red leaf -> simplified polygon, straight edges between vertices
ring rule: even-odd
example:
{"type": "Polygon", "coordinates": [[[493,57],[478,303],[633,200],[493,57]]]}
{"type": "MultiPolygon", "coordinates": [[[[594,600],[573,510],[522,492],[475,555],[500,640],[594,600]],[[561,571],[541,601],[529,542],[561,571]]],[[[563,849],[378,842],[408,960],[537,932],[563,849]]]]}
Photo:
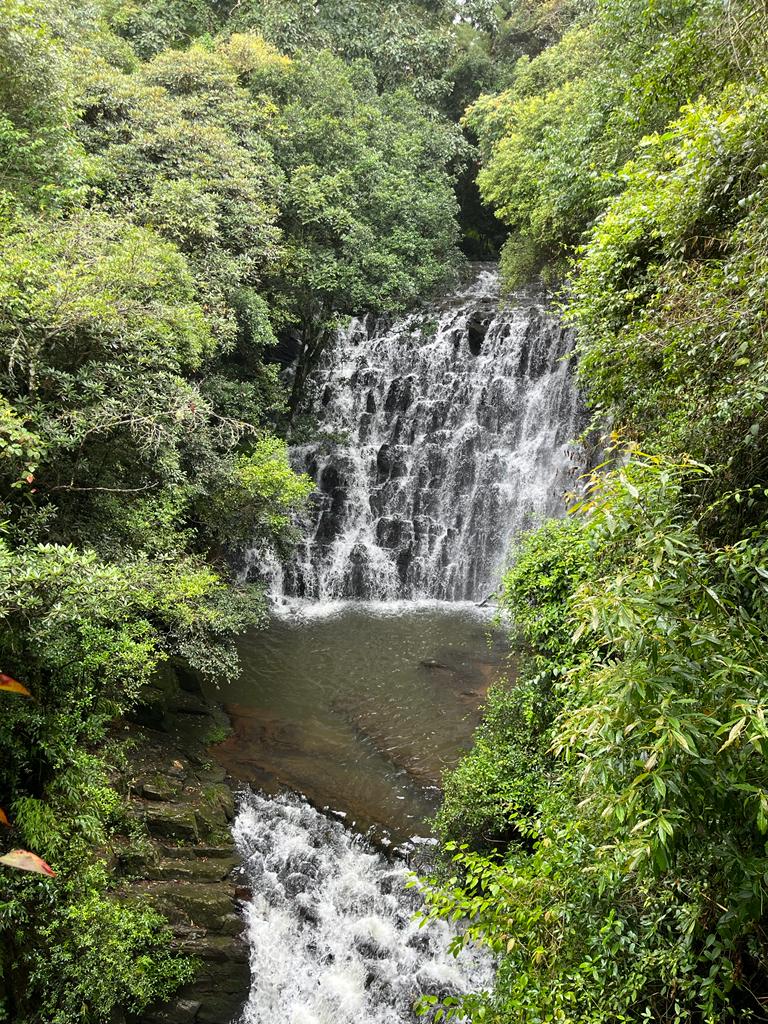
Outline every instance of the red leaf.
{"type": "Polygon", "coordinates": [[[36,855],[28,851],[16,849],[12,851],[4,856],[0,857],[0,863],[19,870],[39,873],[51,877],[55,877],[55,873],[46,862],[36,855]]]}
{"type": "Polygon", "coordinates": [[[7,827],[12,827],[10,822],[4,810],[0,807],[0,824],[1,824],[7,827]]]}
{"type": "Polygon", "coordinates": [[[3,673],[0,673],[0,691],[13,692],[25,696],[32,696],[29,690],[21,683],[9,676],[3,673]]]}

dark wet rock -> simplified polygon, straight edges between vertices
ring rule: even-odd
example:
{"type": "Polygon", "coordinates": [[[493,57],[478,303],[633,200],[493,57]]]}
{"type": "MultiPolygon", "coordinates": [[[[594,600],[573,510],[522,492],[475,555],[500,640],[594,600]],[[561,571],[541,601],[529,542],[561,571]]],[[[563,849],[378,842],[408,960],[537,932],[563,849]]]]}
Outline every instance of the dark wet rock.
{"type": "Polygon", "coordinates": [[[209,881],[218,882],[227,878],[239,863],[237,856],[232,856],[228,858],[218,858],[211,860],[204,860],[196,857],[186,860],[175,858],[163,859],[147,867],[145,877],[151,880],[170,880],[209,881]]]}
{"type": "Polygon", "coordinates": [[[213,887],[201,882],[177,884],[169,880],[146,887],[145,891],[148,896],[167,913],[172,922],[187,921],[194,926],[198,926],[207,930],[216,928],[232,911],[232,903],[227,892],[218,887],[213,887]]]}
{"type": "Polygon", "coordinates": [[[399,458],[397,450],[395,446],[387,443],[382,445],[379,449],[376,458],[377,471],[379,480],[383,481],[394,475],[395,476],[402,475],[403,469],[402,458],[399,458]]]}
{"type": "Polygon", "coordinates": [[[361,441],[366,441],[369,435],[373,417],[371,413],[366,412],[361,415],[359,422],[359,436],[361,441]]]}
{"type": "Polygon", "coordinates": [[[492,319],[493,318],[481,310],[477,310],[467,321],[467,337],[469,349],[472,355],[476,356],[480,355],[485,338],[492,319]]]}
{"type": "Polygon", "coordinates": [[[407,945],[422,953],[428,949],[429,945],[429,937],[424,933],[420,932],[411,936],[407,941],[407,945]]]}
{"type": "Polygon", "coordinates": [[[164,1007],[156,1009],[143,1017],[141,1024],[225,1024],[238,1019],[250,984],[250,973],[247,947],[237,939],[225,936],[183,939],[179,944],[180,951],[195,958],[199,965],[198,979],[192,983],[194,994],[177,997],[164,1007]],[[185,1017],[180,1015],[188,1005],[193,1015],[185,1017]]]}
{"type": "Polygon", "coordinates": [[[312,924],[316,924],[321,920],[314,900],[301,892],[296,898],[295,905],[302,919],[308,923],[312,924]]]}
{"type": "Polygon", "coordinates": [[[323,469],[317,484],[322,492],[330,494],[339,489],[342,483],[342,479],[338,468],[332,464],[328,464],[323,469]]]}
{"type": "Polygon", "coordinates": [[[285,877],[283,884],[285,891],[289,896],[295,896],[307,890],[310,881],[305,875],[299,872],[293,872],[285,877]]]}
{"type": "Polygon", "coordinates": [[[158,774],[152,779],[143,783],[140,791],[143,798],[151,801],[164,802],[172,800],[177,796],[181,788],[180,782],[178,778],[171,776],[158,774]]]}
{"type": "Polygon", "coordinates": [[[389,955],[390,951],[385,947],[381,946],[371,939],[367,939],[356,942],[356,949],[364,959],[369,960],[386,959],[389,955]]]}
{"type": "Polygon", "coordinates": [[[234,797],[230,789],[225,784],[206,786],[196,802],[195,813],[200,831],[204,834],[226,825],[233,820],[235,811],[234,797]]]}
{"type": "Polygon", "coordinates": [[[195,1024],[198,1020],[198,1015],[201,1005],[200,1001],[187,999],[178,999],[173,1001],[164,1009],[151,1013],[143,1018],[146,1024],[195,1024]]]}
{"type": "Polygon", "coordinates": [[[413,377],[394,378],[389,387],[385,398],[384,405],[385,411],[390,412],[398,411],[403,412],[409,408],[412,398],[415,382],[413,377]]]}
{"type": "Polygon", "coordinates": [[[349,556],[350,570],[351,575],[359,592],[364,592],[364,581],[368,578],[369,553],[366,547],[362,544],[356,544],[352,549],[349,556]]]}
{"type": "Polygon", "coordinates": [[[233,854],[233,844],[223,846],[211,846],[199,845],[185,849],[183,848],[163,848],[166,855],[171,857],[178,856],[184,857],[186,855],[195,857],[199,859],[214,859],[218,860],[231,858],[233,854]]]}
{"type": "Polygon", "coordinates": [[[171,697],[166,703],[167,714],[176,715],[182,715],[187,714],[201,716],[210,716],[212,712],[209,702],[200,694],[183,690],[179,690],[179,692],[171,697]]]}
{"type": "Polygon", "coordinates": [[[413,534],[412,526],[410,522],[399,517],[388,517],[384,516],[378,520],[376,531],[377,541],[383,547],[393,549],[400,549],[411,543],[413,534]]]}

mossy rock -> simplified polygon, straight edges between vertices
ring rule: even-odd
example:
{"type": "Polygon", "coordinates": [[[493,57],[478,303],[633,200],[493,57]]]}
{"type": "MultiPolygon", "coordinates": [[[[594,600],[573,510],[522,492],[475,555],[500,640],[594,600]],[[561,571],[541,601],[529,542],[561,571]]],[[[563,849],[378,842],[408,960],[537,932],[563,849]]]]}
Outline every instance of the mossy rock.
{"type": "Polygon", "coordinates": [[[151,803],[146,805],[145,818],[148,830],[151,835],[167,838],[197,841],[199,837],[197,819],[193,806],[165,803],[151,803]]]}

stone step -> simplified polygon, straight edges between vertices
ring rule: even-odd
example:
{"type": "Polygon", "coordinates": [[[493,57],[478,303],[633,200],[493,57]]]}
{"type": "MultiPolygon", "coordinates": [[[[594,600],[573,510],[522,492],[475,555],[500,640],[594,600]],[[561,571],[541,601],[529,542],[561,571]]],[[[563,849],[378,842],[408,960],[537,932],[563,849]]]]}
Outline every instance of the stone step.
{"type": "Polygon", "coordinates": [[[206,859],[230,859],[236,856],[234,844],[218,846],[197,845],[191,846],[175,846],[161,845],[159,849],[163,857],[175,859],[187,859],[191,857],[206,859]]]}
{"type": "Polygon", "coordinates": [[[144,873],[146,878],[152,880],[164,880],[181,879],[191,881],[223,881],[238,864],[237,857],[219,858],[208,860],[193,856],[185,859],[176,857],[172,858],[163,858],[153,865],[148,865],[144,873]]]}
{"type": "Polygon", "coordinates": [[[224,882],[213,884],[209,882],[188,881],[184,879],[163,879],[142,883],[141,890],[173,924],[189,924],[226,936],[239,934],[243,927],[243,921],[235,911],[234,886],[224,882]]]}
{"type": "Polygon", "coordinates": [[[144,809],[144,817],[148,831],[152,835],[164,838],[194,840],[198,840],[198,823],[194,808],[188,805],[162,803],[147,803],[144,809]]]}

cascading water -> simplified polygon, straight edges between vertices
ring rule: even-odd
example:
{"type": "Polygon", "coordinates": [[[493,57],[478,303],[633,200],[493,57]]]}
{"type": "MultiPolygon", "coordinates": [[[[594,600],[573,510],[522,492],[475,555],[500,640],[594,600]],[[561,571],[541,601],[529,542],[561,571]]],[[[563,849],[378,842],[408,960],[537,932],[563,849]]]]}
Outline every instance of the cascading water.
{"type": "Polygon", "coordinates": [[[399,1024],[413,1019],[411,1008],[417,997],[425,992],[446,996],[487,987],[493,978],[489,960],[470,947],[455,958],[447,951],[452,933],[446,922],[432,922],[422,929],[413,917],[419,898],[405,888],[408,873],[404,867],[387,862],[337,822],[329,819],[295,796],[288,796],[272,800],[252,794],[242,808],[235,827],[235,837],[255,895],[247,913],[247,929],[251,945],[252,992],[244,1014],[244,1024],[399,1024]]]}
{"type": "MultiPolygon", "coordinates": [[[[535,293],[522,293],[500,308],[495,267],[477,266],[472,283],[445,301],[395,320],[366,316],[354,320],[317,367],[311,385],[316,389],[323,437],[293,450],[294,465],[317,481],[317,498],[302,543],[286,568],[273,560],[272,597],[304,600],[298,604],[338,615],[339,602],[362,599],[338,617],[339,643],[367,657],[360,630],[375,637],[371,662],[344,671],[333,637],[300,630],[305,616],[291,616],[297,602],[288,599],[284,621],[297,627],[284,654],[288,669],[275,685],[269,674],[283,663],[267,645],[254,655],[247,691],[236,697],[241,722],[256,730],[273,764],[286,766],[283,781],[324,793],[315,776],[332,775],[331,783],[353,766],[360,804],[359,780],[375,769],[377,786],[396,802],[414,785],[411,731],[404,723],[430,699],[429,730],[439,728],[441,705],[482,699],[482,684],[466,682],[456,667],[451,639],[441,626],[437,655],[426,645],[429,631],[395,624],[408,613],[408,601],[470,602],[486,598],[496,587],[514,535],[562,509],[562,497],[581,468],[577,453],[568,446],[583,426],[581,407],[567,360],[571,334],[548,313],[535,293]],[[360,624],[354,615],[372,615],[373,601],[400,608],[391,628],[360,624]],[[399,704],[392,691],[414,686],[399,704]],[[314,683],[309,696],[301,689],[305,677],[314,683]],[[393,714],[393,706],[406,708],[405,720],[393,714]],[[400,671],[398,658],[413,659],[400,671]]],[[[486,988],[492,981],[491,961],[470,947],[456,960],[447,952],[453,926],[437,921],[422,929],[412,920],[418,897],[407,888],[404,866],[392,865],[344,826],[294,796],[245,795],[234,830],[254,895],[247,911],[253,984],[242,1024],[405,1024],[414,1021],[413,1002],[421,993],[443,996],[486,988]]],[[[252,565],[265,575],[264,551],[253,551],[252,565]]],[[[249,751],[234,751],[247,764],[249,751]]]]}
{"type": "Polygon", "coordinates": [[[277,594],[321,601],[355,598],[370,600],[416,599],[479,600],[495,589],[512,539],[543,516],[557,514],[579,463],[568,443],[580,432],[581,408],[566,356],[572,347],[572,335],[529,293],[500,308],[496,267],[478,265],[472,284],[446,301],[392,321],[368,316],[353,320],[314,373],[324,438],[294,449],[294,464],[317,480],[316,508],[302,544],[275,587],[277,594]]]}

